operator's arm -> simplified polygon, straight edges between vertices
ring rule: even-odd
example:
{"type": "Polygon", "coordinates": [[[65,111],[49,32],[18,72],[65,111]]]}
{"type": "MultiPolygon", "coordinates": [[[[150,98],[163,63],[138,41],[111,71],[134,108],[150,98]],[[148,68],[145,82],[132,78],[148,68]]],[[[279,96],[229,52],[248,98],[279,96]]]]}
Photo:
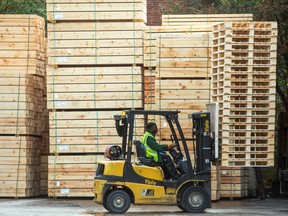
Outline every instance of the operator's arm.
{"type": "Polygon", "coordinates": [[[161,151],[169,150],[168,145],[164,144],[158,144],[154,138],[150,137],[148,137],[147,140],[147,145],[151,148],[158,152],[163,152],[161,151]]]}

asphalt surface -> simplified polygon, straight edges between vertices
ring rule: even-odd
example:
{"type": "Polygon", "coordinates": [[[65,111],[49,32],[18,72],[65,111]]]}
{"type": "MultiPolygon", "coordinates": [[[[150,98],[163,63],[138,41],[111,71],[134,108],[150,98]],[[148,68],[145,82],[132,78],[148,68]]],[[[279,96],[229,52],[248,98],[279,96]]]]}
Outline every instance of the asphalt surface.
{"type": "MultiPolygon", "coordinates": [[[[267,215],[288,216],[288,199],[268,199],[264,200],[254,199],[247,199],[243,200],[222,200],[217,202],[213,202],[211,209],[207,209],[203,214],[188,214],[183,212],[176,206],[143,205],[137,206],[132,205],[125,215],[139,215],[143,214],[152,216],[161,215],[169,216],[176,215],[200,215],[204,216],[217,215],[231,215],[235,216],[240,215],[267,215]]],[[[0,199],[0,216],[75,216],[92,215],[96,216],[109,215],[115,215],[108,212],[100,205],[94,203],[92,199],[64,199],[42,198],[31,198],[27,199],[0,199]]]]}

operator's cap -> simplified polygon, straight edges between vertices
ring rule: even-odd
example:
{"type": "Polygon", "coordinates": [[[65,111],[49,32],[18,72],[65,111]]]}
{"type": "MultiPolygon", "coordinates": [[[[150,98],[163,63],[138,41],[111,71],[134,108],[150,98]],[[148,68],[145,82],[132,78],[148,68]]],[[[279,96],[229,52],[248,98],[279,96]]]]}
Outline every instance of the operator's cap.
{"type": "Polygon", "coordinates": [[[157,125],[156,124],[155,122],[149,122],[146,126],[147,131],[148,130],[152,128],[152,127],[157,125]]]}

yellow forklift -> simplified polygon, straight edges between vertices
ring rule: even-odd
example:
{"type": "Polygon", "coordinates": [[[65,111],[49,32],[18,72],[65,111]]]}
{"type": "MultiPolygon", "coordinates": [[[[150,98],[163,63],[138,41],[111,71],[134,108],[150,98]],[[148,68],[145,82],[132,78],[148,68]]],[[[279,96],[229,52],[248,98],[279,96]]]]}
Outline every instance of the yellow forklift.
{"type": "Polygon", "coordinates": [[[189,153],[187,143],[177,117],[180,111],[156,111],[134,110],[129,110],[114,116],[115,124],[118,134],[122,139],[122,146],[112,146],[106,150],[106,155],[110,160],[98,162],[94,184],[95,202],[103,205],[105,209],[112,213],[119,214],[125,213],[129,208],[131,204],[138,205],[176,205],[185,212],[194,213],[198,213],[202,212],[207,208],[211,208],[211,176],[212,140],[210,129],[210,113],[195,113],[188,116],[193,122],[193,127],[191,131],[195,147],[193,164],[189,153]],[[168,151],[173,160],[180,176],[177,180],[165,179],[160,165],[156,163],[150,158],[146,158],[145,149],[144,145],[138,140],[133,140],[134,134],[134,121],[137,116],[142,116],[146,119],[150,116],[163,116],[168,124],[171,132],[171,141],[175,144],[176,148],[168,151]],[[135,163],[131,161],[132,151],[133,144],[134,144],[139,162],[135,163]]]}

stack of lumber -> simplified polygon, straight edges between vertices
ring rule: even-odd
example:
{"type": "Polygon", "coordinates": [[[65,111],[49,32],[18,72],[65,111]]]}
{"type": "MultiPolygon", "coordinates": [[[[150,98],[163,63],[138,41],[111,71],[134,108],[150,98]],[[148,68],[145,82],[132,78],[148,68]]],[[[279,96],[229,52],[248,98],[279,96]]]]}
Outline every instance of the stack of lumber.
{"type": "Polygon", "coordinates": [[[0,72],[10,73],[23,75],[30,74],[44,76],[45,70],[45,26],[44,19],[35,15],[7,15],[9,14],[1,15],[0,13],[0,33],[1,37],[0,50],[0,72]]]}
{"type": "Polygon", "coordinates": [[[220,167],[217,163],[217,165],[211,165],[211,199],[214,201],[219,200],[221,197],[221,193],[220,195],[221,189],[220,190],[221,183],[220,185],[221,180],[220,173],[220,167]]]}
{"type": "Polygon", "coordinates": [[[106,159],[101,155],[85,154],[83,155],[59,155],[49,156],[48,165],[48,196],[59,197],[92,197],[94,196],[93,192],[95,172],[97,167],[97,161],[104,160],[106,159]]]}
{"type": "Polygon", "coordinates": [[[248,183],[249,177],[249,169],[244,167],[225,167],[221,166],[220,177],[221,184],[220,187],[220,194],[221,198],[239,198],[248,196],[248,189],[249,181],[248,183]]]}
{"type": "Polygon", "coordinates": [[[253,19],[253,14],[184,14],[182,15],[162,15],[162,25],[165,26],[176,26],[187,25],[187,24],[195,26],[209,25],[213,25],[218,24],[222,22],[229,21],[243,21],[241,22],[248,21],[252,21],[253,19]]]}
{"type": "MultiPolygon", "coordinates": [[[[104,153],[107,147],[113,145],[121,145],[122,139],[117,133],[113,117],[116,114],[120,114],[119,111],[72,111],[68,112],[50,112],[50,151],[53,156],[49,156],[48,167],[49,174],[48,189],[48,195],[56,197],[67,196],[93,196],[93,180],[95,175],[98,160],[109,160],[104,158],[104,153]]],[[[135,123],[135,139],[140,139],[143,133],[143,118],[138,118],[135,123]]]]}
{"type": "MultiPolygon", "coordinates": [[[[121,139],[116,132],[113,115],[120,114],[122,110],[134,108],[143,109],[143,31],[146,20],[146,0],[103,0],[99,1],[89,0],[47,0],[48,33],[48,47],[47,53],[48,57],[47,78],[47,105],[49,110],[50,140],[50,155],[48,159],[49,180],[48,185],[48,195],[56,197],[67,196],[93,196],[93,179],[95,174],[97,158],[102,158],[107,146],[115,144],[121,144],[121,139]],[[72,164],[75,157],[79,166],[76,174],[72,164]],[[88,173],[87,164],[91,166],[88,173]]],[[[144,119],[135,124],[142,130],[138,134],[143,134],[144,119]]]]}
{"type": "Polygon", "coordinates": [[[0,197],[26,197],[40,195],[40,163],[43,127],[44,123],[44,113],[45,103],[43,95],[44,91],[45,57],[45,26],[44,19],[34,15],[0,15],[0,49],[1,53],[0,66],[0,101],[1,105],[0,120],[0,148],[1,152],[0,161],[0,174],[1,176],[0,197]]]}
{"type": "Polygon", "coordinates": [[[133,107],[142,108],[142,72],[141,67],[125,66],[111,67],[108,66],[104,67],[91,67],[47,68],[47,93],[48,109],[74,110],[77,109],[95,109],[120,108],[125,109],[133,107]]]}
{"type": "Polygon", "coordinates": [[[43,87],[43,78],[29,74],[25,75],[10,73],[0,72],[0,96],[1,106],[0,108],[1,112],[0,116],[1,120],[0,127],[0,135],[36,135],[40,136],[42,132],[43,126],[42,127],[44,102],[42,94],[44,90],[43,87]]]}
{"type": "MultiPolygon", "coordinates": [[[[106,148],[111,145],[117,145],[121,144],[122,138],[118,136],[117,132],[115,128],[115,123],[113,117],[116,114],[120,114],[119,111],[113,111],[82,111],[60,112],[50,112],[50,152],[59,154],[64,153],[93,153],[97,154],[104,153],[106,148]]],[[[143,118],[137,118],[135,128],[134,134],[137,136],[141,136],[143,133],[142,127],[144,123],[143,118]]]]}
{"type": "Polygon", "coordinates": [[[219,102],[219,120],[220,138],[219,142],[222,146],[222,166],[273,166],[274,162],[274,139],[275,117],[275,106],[276,70],[277,24],[274,22],[228,22],[213,26],[212,85],[212,99],[219,102]]]}
{"type": "Polygon", "coordinates": [[[0,197],[24,197],[35,196],[40,195],[40,153],[41,137],[31,136],[12,136],[0,135],[0,149],[1,153],[0,160],[0,197]]]}
{"type": "MultiPolygon", "coordinates": [[[[150,27],[145,29],[144,45],[147,45],[144,51],[144,66],[146,67],[144,73],[144,95],[145,109],[150,110],[174,110],[178,109],[181,110],[179,117],[185,136],[191,138],[192,125],[192,121],[188,119],[188,114],[195,112],[204,111],[209,100],[209,82],[210,60],[210,37],[211,27],[202,26],[193,28],[185,27],[176,27],[164,26],[162,27],[150,27]]],[[[161,139],[169,139],[170,135],[169,130],[161,126],[160,119],[157,123],[160,125],[161,139]]]]}

